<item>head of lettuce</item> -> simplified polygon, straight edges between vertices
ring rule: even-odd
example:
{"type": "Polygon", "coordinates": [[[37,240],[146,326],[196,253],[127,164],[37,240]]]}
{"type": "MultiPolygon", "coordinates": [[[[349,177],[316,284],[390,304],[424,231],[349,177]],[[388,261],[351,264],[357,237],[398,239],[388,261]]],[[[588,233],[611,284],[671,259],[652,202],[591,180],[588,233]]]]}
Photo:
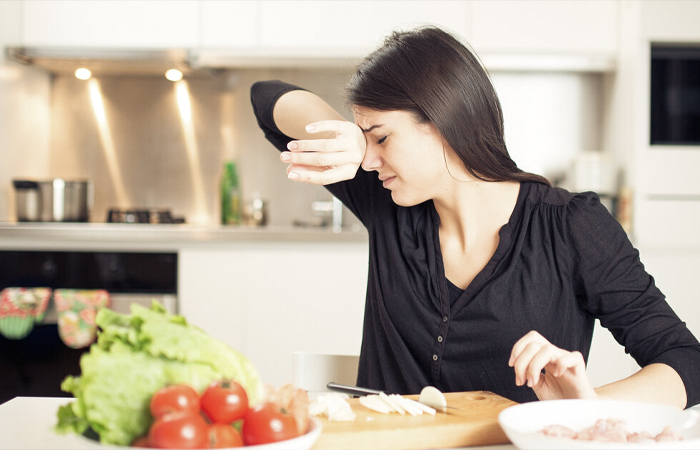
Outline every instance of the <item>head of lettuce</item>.
{"type": "Polygon", "coordinates": [[[157,390],[166,385],[185,383],[202,392],[210,382],[218,380],[235,380],[245,388],[252,405],[261,399],[262,385],[257,371],[248,359],[225,344],[213,338],[200,329],[188,324],[182,316],[169,314],[160,304],[154,302],[150,309],[136,304],[131,305],[131,315],[123,315],[108,309],[101,309],[96,318],[99,331],[97,342],[92,345],[89,352],[83,355],[80,362],[81,373],[79,377],[68,376],[61,385],[62,389],[73,394],[76,400],[59,408],[57,432],[95,433],[102,444],[129,445],[136,438],[146,433],[152,422],[149,407],[150,399],[157,390]]]}

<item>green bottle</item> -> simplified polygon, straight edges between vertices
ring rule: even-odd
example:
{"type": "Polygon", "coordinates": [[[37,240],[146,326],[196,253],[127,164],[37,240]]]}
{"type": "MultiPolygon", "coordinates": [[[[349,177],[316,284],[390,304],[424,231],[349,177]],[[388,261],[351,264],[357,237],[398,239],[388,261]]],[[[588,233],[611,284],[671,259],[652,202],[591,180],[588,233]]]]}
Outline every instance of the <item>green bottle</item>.
{"type": "Polygon", "coordinates": [[[225,161],[221,184],[221,223],[224,225],[236,225],[241,223],[242,219],[242,215],[241,194],[240,190],[236,163],[232,161],[225,161]]]}

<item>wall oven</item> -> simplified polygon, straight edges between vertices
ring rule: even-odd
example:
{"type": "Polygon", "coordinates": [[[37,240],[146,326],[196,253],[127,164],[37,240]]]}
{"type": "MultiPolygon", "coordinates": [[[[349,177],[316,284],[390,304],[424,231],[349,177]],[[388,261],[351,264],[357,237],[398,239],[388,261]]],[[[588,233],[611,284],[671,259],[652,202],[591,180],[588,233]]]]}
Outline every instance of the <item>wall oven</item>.
{"type": "MultiPolygon", "coordinates": [[[[155,299],[173,313],[177,313],[177,253],[42,251],[0,251],[0,291],[7,288],[50,288],[54,293],[58,290],[83,290],[87,293],[105,289],[109,294],[111,308],[119,312],[128,313],[132,302],[148,306],[155,299]]],[[[0,335],[0,371],[3,381],[0,385],[0,404],[17,396],[48,396],[59,397],[70,395],[60,391],[60,383],[68,375],[80,374],[79,359],[90,347],[74,348],[66,344],[60,333],[56,301],[51,297],[42,321],[36,323],[27,335],[20,338],[0,335]]]]}

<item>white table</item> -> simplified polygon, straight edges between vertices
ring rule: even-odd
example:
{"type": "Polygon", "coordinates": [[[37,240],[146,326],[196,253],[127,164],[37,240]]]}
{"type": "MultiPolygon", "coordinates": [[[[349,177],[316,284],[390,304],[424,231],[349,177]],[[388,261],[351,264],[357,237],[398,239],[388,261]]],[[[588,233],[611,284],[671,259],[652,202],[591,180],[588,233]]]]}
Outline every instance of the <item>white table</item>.
{"type": "MultiPolygon", "coordinates": [[[[72,401],[72,398],[22,397],[16,397],[0,406],[0,449],[5,450],[96,450],[117,449],[124,450],[125,447],[101,445],[82,437],[72,434],[61,435],[56,433],[53,428],[57,422],[56,413],[59,407],[72,401]]],[[[511,450],[516,448],[511,445],[498,445],[483,447],[469,447],[470,450],[511,450]]]]}

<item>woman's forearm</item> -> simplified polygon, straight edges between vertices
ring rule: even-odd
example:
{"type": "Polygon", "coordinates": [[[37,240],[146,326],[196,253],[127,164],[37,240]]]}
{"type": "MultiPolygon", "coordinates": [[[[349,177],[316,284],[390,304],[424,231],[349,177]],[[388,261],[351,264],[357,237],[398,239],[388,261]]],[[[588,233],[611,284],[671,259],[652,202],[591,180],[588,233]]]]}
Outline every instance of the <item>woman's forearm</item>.
{"type": "Polygon", "coordinates": [[[672,405],[681,409],[686,408],[687,398],[685,387],[681,378],[675,370],[666,364],[650,364],[629,377],[600,387],[595,389],[599,398],[649,402],[672,405]]]}
{"type": "Polygon", "coordinates": [[[302,90],[293,90],[282,95],[277,101],[274,107],[273,116],[276,125],[284,134],[295,139],[308,139],[331,138],[335,134],[331,132],[310,134],[305,131],[305,126],[310,123],[325,120],[346,120],[334,109],[318,96],[310,92],[302,90]]]}

